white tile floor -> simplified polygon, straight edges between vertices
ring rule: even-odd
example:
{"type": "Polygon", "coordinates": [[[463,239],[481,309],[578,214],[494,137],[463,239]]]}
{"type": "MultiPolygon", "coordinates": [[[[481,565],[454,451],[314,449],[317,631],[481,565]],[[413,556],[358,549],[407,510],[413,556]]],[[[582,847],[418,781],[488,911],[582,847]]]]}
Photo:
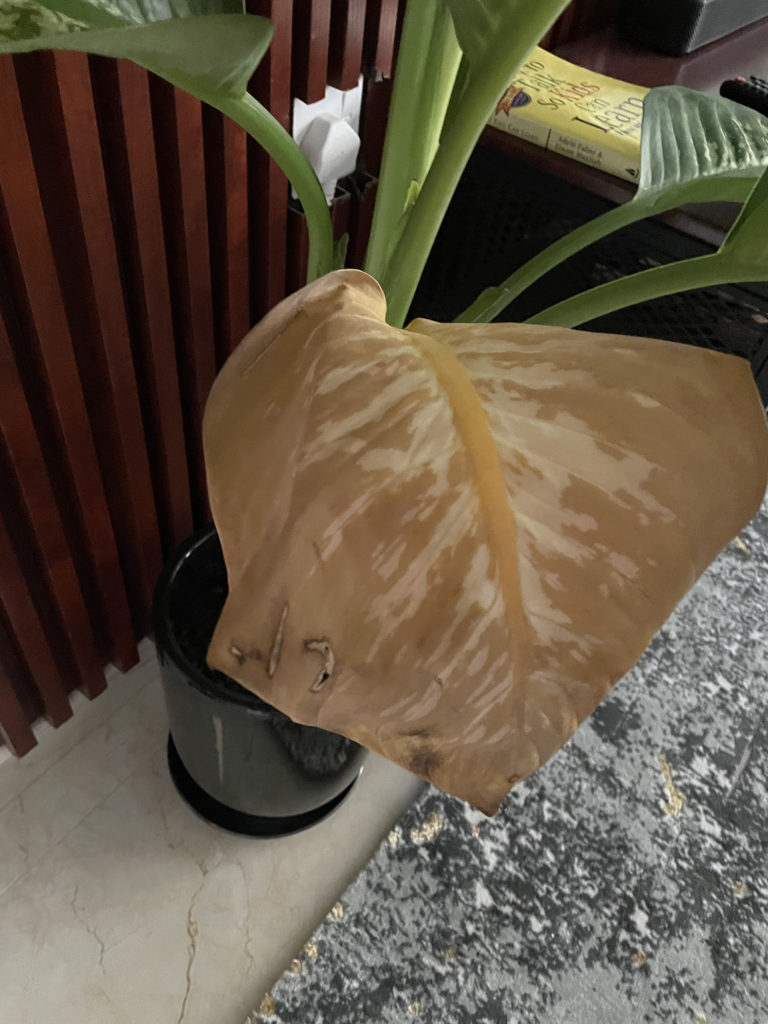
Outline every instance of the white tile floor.
{"type": "Polygon", "coordinates": [[[0,755],[0,1022],[17,1024],[240,1024],[286,966],[421,787],[416,779],[372,754],[352,795],[329,819],[304,833],[286,839],[262,841],[228,835],[199,820],[177,796],[165,764],[166,718],[152,645],[143,644],[141,665],[125,676],[110,671],[108,692],[92,703],[82,702],[71,721],[59,730],[42,730],[39,747],[21,761],[0,755]]]}

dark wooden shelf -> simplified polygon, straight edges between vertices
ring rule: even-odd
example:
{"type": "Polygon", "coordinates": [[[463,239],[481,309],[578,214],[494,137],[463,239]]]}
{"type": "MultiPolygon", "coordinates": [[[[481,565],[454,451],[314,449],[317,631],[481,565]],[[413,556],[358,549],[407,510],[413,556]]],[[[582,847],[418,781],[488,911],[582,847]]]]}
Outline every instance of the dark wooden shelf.
{"type": "MultiPolygon", "coordinates": [[[[739,75],[755,75],[768,78],[768,17],[757,23],[683,57],[670,57],[648,51],[621,38],[614,27],[610,25],[553,48],[557,55],[577,65],[602,74],[650,87],[677,84],[714,94],[718,93],[721,81],[739,75]]],[[[627,201],[635,192],[633,184],[527,142],[489,126],[483,133],[481,144],[495,148],[544,172],[558,176],[569,183],[588,190],[615,204],[627,201]]],[[[711,204],[662,215],[657,219],[684,233],[714,246],[720,245],[735,210],[730,204],[711,204]]]]}
{"type": "Polygon", "coordinates": [[[651,52],[623,39],[612,25],[571,40],[554,49],[557,55],[574,63],[600,73],[648,87],[676,84],[710,93],[717,93],[722,80],[740,75],[768,77],[768,17],[758,22],[682,57],[672,57],[651,52]]]}

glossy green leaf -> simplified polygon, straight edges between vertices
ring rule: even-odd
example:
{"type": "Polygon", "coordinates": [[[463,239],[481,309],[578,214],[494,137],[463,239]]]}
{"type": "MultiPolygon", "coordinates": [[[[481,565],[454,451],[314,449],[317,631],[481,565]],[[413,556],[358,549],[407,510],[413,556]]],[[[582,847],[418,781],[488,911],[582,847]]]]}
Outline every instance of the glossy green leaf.
{"type": "Polygon", "coordinates": [[[273,31],[272,23],[267,19],[244,14],[242,4],[236,0],[60,0],[42,3],[25,0],[0,0],[0,51],[17,53],[43,49],[75,50],[112,57],[128,58],[198,96],[208,92],[240,97],[245,92],[248,80],[269,46],[273,31]]]}
{"type": "Polygon", "coordinates": [[[677,86],[668,86],[651,90],[644,103],[640,175],[637,194],[631,202],[654,210],[658,204],[670,209],[668,202],[674,199],[675,204],[724,199],[721,182],[733,182],[733,195],[743,200],[768,163],[768,119],[755,111],[726,99],[677,86]]]}

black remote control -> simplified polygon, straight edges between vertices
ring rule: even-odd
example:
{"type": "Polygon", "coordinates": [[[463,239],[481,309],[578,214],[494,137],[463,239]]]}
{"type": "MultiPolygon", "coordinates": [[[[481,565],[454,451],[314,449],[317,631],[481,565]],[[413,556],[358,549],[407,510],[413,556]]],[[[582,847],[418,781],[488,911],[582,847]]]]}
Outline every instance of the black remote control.
{"type": "Polygon", "coordinates": [[[722,82],[719,95],[749,107],[768,117],[768,80],[754,76],[740,77],[722,82]]]}

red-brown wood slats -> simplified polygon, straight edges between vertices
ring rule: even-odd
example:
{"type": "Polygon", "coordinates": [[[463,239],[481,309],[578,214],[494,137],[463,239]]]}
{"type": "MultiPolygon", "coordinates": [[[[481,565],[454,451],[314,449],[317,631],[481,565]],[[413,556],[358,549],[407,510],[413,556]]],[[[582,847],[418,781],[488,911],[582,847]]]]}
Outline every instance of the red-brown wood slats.
{"type": "MultiPolygon", "coordinates": [[[[162,557],[207,516],[200,436],[202,409],[215,371],[255,320],[304,279],[307,232],[299,209],[288,230],[288,184],[280,171],[236,126],[131,64],[72,54],[40,54],[0,60],[0,391],[0,736],[18,756],[34,745],[30,723],[41,714],[57,725],[71,714],[67,694],[77,686],[93,697],[104,685],[103,667],[108,660],[126,668],[137,660],[136,642],[147,631],[150,595],[162,557]]],[[[311,102],[323,96],[327,83],[352,88],[361,72],[381,80],[391,72],[402,2],[389,0],[249,0],[249,10],[275,20],[274,44],[251,84],[253,94],[290,130],[292,96],[311,102]]],[[[350,231],[350,259],[358,262],[363,249],[376,180],[355,174],[332,212],[335,234],[350,231]]],[[[384,121],[381,116],[366,124],[368,140],[384,121]]],[[[388,84],[384,81],[379,113],[386,109],[388,84]]]]}
{"type": "Polygon", "coordinates": [[[138,376],[141,382],[140,394],[159,518],[160,536],[166,556],[192,529],[191,499],[178,363],[177,357],[150,98],[148,73],[130,62],[91,58],[91,67],[105,166],[119,248],[128,319],[138,376]]]}
{"type": "Polygon", "coordinates": [[[66,691],[72,688],[68,679],[61,683],[64,666],[74,660],[76,677],[73,682],[92,695],[103,689],[102,661],[97,654],[89,616],[30,411],[23,390],[3,315],[0,309],[0,430],[3,445],[2,482],[5,523],[0,560],[0,599],[26,654],[26,659],[42,701],[44,713],[55,726],[70,716],[66,691]],[[17,507],[15,538],[7,530],[14,503],[17,507]],[[25,581],[22,560],[29,567],[25,581]],[[34,604],[35,590],[40,610],[34,604]]]}
{"type": "Polygon", "coordinates": [[[397,38],[400,25],[400,16],[404,10],[405,5],[396,0],[368,0],[366,12],[365,31],[365,41],[363,59],[367,72],[375,77],[390,77],[393,73],[397,38]]]}
{"type": "Polygon", "coordinates": [[[0,152],[0,201],[4,208],[1,243],[17,279],[16,290],[19,314],[28,327],[23,356],[39,382],[39,409],[48,415],[51,434],[47,459],[62,466],[57,503],[70,515],[72,532],[84,535],[90,557],[80,570],[92,573],[93,597],[104,608],[108,637],[99,638],[121,664],[130,665],[136,661],[136,651],[123,577],[73,345],[39,192],[12,61],[0,60],[0,90],[4,107],[4,137],[0,152]]]}
{"type": "Polygon", "coordinates": [[[353,89],[357,84],[362,65],[364,39],[366,24],[366,0],[332,0],[331,39],[329,58],[329,84],[336,88],[343,90],[353,89]]]}
{"type": "MultiPolygon", "coordinates": [[[[15,649],[14,638],[0,616],[0,708],[3,712],[0,716],[0,738],[14,755],[20,757],[29,752],[36,744],[36,738],[30,724],[37,714],[35,707],[21,697],[29,695],[30,680],[24,674],[15,649]]],[[[0,550],[2,547],[2,537],[0,537],[0,550]]]]}
{"type": "Polygon", "coordinates": [[[203,118],[200,101],[156,78],[152,78],[150,85],[164,225],[181,388],[194,513],[199,522],[208,518],[202,440],[202,420],[205,402],[216,372],[205,166],[203,146],[203,118]]]}
{"type": "Polygon", "coordinates": [[[352,201],[349,220],[349,240],[346,262],[346,266],[358,268],[362,267],[373,218],[374,203],[377,189],[377,181],[371,176],[360,171],[350,180],[349,185],[352,195],[352,201]]]}
{"type": "Polygon", "coordinates": [[[205,152],[210,242],[210,260],[213,291],[216,360],[218,368],[250,328],[250,276],[247,136],[242,129],[210,108],[204,108],[205,152]]]}
{"type": "Polygon", "coordinates": [[[28,132],[34,155],[40,189],[87,406],[136,631],[146,630],[146,613],[162,560],[158,535],[156,509],[108,197],[102,159],[87,57],[73,53],[40,53],[20,63],[19,71],[28,132]]]}
{"type": "Polygon", "coordinates": [[[67,686],[62,684],[62,665],[51,645],[48,623],[44,626],[31,597],[24,574],[4,521],[0,525],[0,602],[9,625],[24,655],[29,681],[26,688],[39,698],[39,710],[56,727],[72,716],[67,694],[67,686]]]}
{"type": "MultiPolygon", "coordinates": [[[[249,139],[248,155],[249,167],[249,194],[251,214],[251,257],[253,292],[252,318],[255,322],[286,295],[287,214],[288,182],[274,162],[249,139]]],[[[249,13],[270,17],[274,25],[274,36],[271,46],[252,79],[250,91],[289,132],[291,124],[292,4],[279,0],[247,0],[246,6],[249,13]]]]}
{"type": "Polygon", "coordinates": [[[328,58],[331,33],[331,0],[294,0],[292,30],[293,34],[292,57],[292,95],[308,104],[323,99],[328,81],[328,58]]]}

